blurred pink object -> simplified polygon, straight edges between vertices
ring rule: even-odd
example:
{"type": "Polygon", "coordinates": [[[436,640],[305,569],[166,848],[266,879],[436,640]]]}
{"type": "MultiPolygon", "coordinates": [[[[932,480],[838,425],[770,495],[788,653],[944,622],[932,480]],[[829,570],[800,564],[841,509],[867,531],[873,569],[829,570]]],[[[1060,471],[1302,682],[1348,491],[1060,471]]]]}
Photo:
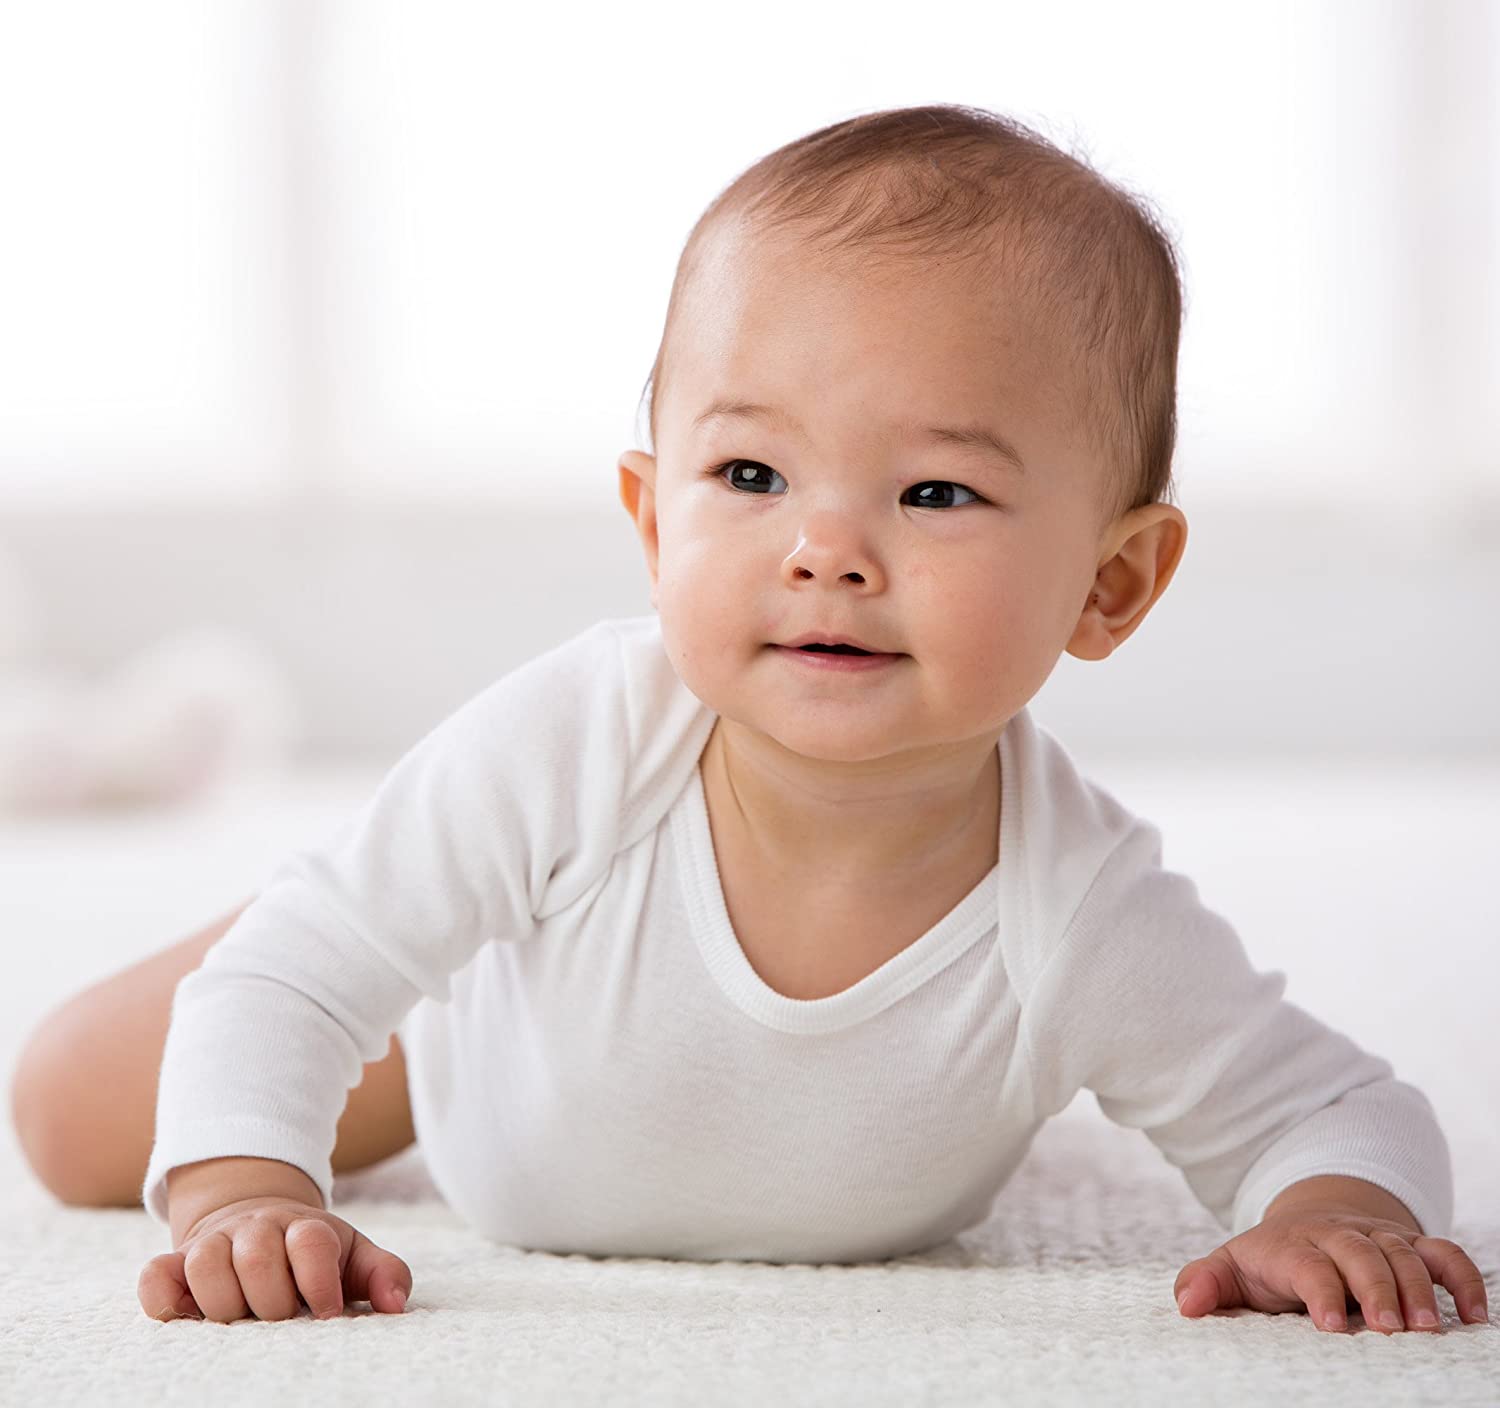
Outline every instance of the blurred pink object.
{"type": "Polygon", "coordinates": [[[177,632],[129,656],[106,677],[85,681],[23,662],[39,630],[22,583],[0,555],[0,813],[49,813],[179,802],[211,790],[236,774],[283,767],[301,725],[290,680],[259,644],[241,631],[207,625],[177,632]]]}

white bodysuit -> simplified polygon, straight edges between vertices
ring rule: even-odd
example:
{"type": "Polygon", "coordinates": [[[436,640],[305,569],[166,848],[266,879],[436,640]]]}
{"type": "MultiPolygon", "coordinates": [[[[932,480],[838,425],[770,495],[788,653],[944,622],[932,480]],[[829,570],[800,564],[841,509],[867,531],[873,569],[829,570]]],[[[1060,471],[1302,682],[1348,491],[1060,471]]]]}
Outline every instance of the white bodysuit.
{"type": "Polygon", "coordinates": [[[416,1138],[440,1193],[485,1237],[523,1248],[604,1255],[809,1262],[875,1260],[926,1249],[982,1221],[1043,1123],[1087,1087],[1111,1121],[1144,1130],[1224,1228],[1242,1232],[1288,1184],[1322,1173],[1365,1178],[1403,1201],[1428,1235],[1449,1235],[1453,1195],[1448,1146],[1426,1097],[1379,1059],[1283,998],[1285,974],[1254,970],[1231,924],[1201,903],[1192,880],[1161,867],[1161,833],[1079,774],[1066,750],[1022,709],[999,739],[1002,797],[996,868],[927,933],[846,991],[812,1001],[785,997],[762,982],[738,947],[719,882],[698,761],[717,718],[676,677],[654,615],[603,621],[497,680],[412,747],[325,846],[294,853],[175,993],[143,1199],[153,1218],[167,1223],[165,1173],[176,1165],[233,1154],[281,1160],[305,1170],[330,1207],[335,1128],[364,1064],[385,1057],[393,1031],[403,1043],[416,1138]]]}

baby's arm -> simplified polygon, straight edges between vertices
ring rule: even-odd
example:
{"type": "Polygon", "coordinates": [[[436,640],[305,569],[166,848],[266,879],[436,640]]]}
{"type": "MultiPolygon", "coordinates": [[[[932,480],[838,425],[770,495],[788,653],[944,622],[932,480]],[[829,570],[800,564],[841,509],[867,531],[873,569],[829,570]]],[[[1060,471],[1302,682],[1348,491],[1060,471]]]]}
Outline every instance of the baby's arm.
{"type": "Polygon", "coordinates": [[[1452,1182],[1447,1143],[1425,1095],[1393,1077],[1392,1067],[1284,998],[1285,974],[1256,972],[1232,926],[1200,902],[1192,880],[1161,868],[1160,832],[1138,820],[1098,873],[1093,889],[1027,995],[1023,1022],[1042,1114],[1063,1108],[1080,1087],[1092,1089],[1107,1118],[1144,1131],[1182,1173],[1196,1196],[1236,1237],[1181,1271],[1175,1285],[1187,1316],[1234,1304],[1265,1310],[1343,1311],[1346,1280],[1372,1321],[1385,1310],[1434,1308],[1433,1277],[1449,1288],[1466,1320],[1483,1318],[1485,1289],[1470,1258],[1445,1236],[1452,1218],[1452,1182]]]}
{"type": "Polygon", "coordinates": [[[618,701],[619,645],[608,629],[597,629],[503,677],[431,732],[383,780],[372,799],[324,848],[294,853],[175,992],[158,1087],[156,1137],[142,1198],[152,1217],[177,1229],[181,1221],[168,1199],[167,1174],[190,1164],[232,1158],[278,1161],[306,1178],[316,1196],[300,1205],[325,1213],[332,1201],[332,1155],[339,1116],[365,1065],[383,1057],[402,1018],[422,996],[447,1000],[450,979],[487,941],[528,939],[543,901],[563,902],[608,863],[620,814],[624,717],[618,701]]]}

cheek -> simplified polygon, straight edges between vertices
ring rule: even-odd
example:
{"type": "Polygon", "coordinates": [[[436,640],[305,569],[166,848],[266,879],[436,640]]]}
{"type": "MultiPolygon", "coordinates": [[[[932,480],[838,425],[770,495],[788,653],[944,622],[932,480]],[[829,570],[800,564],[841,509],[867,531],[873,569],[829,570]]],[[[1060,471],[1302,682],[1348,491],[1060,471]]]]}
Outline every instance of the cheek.
{"type": "Polygon", "coordinates": [[[682,514],[659,524],[660,545],[657,586],[657,608],[667,653],[686,684],[702,697],[701,686],[728,667],[725,644],[744,637],[754,627],[752,603],[758,599],[744,590],[736,575],[741,569],[738,559],[722,551],[714,534],[695,524],[690,515],[682,514]]]}
{"type": "Polygon", "coordinates": [[[684,590],[675,594],[664,593],[659,612],[664,650],[679,680],[701,703],[718,713],[737,718],[736,702],[740,694],[745,658],[728,643],[746,639],[750,629],[742,614],[703,599],[703,593],[684,590]]]}
{"type": "Polygon", "coordinates": [[[923,632],[959,656],[968,651],[981,651],[1011,634],[1020,604],[1014,599],[1016,570],[1001,556],[976,554],[967,559],[954,553],[940,570],[926,563],[913,563],[905,574],[908,592],[920,618],[923,632]]]}
{"type": "Polygon", "coordinates": [[[671,513],[658,516],[658,575],[661,597],[675,599],[679,607],[700,618],[717,614],[720,619],[743,619],[746,606],[763,598],[764,590],[747,596],[746,582],[763,580],[765,568],[748,533],[730,531],[709,504],[680,502],[671,513]]]}

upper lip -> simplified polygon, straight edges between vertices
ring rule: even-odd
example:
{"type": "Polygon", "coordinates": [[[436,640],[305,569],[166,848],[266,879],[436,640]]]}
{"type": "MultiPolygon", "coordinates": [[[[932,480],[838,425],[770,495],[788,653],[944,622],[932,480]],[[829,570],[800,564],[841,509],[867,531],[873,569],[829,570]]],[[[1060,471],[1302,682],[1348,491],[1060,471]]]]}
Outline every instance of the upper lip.
{"type": "Polygon", "coordinates": [[[833,645],[846,645],[873,653],[894,653],[881,650],[851,636],[833,633],[809,632],[785,643],[786,648],[799,648],[806,645],[818,644],[833,645]]]}

